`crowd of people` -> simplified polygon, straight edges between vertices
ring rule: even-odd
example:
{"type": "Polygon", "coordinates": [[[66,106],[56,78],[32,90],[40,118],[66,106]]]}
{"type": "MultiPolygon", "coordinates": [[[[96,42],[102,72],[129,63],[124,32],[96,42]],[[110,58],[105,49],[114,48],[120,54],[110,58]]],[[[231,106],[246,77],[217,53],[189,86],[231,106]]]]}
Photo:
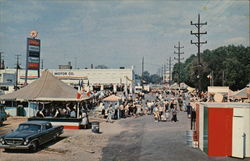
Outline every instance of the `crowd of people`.
{"type": "Polygon", "coordinates": [[[187,115],[190,119],[191,117],[192,108],[189,101],[189,95],[186,93],[177,94],[173,91],[158,90],[150,92],[148,97],[145,97],[143,93],[125,95],[124,93],[116,94],[116,95],[120,96],[121,100],[116,102],[109,102],[109,103],[101,101],[99,106],[97,110],[101,116],[108,122],[112,122],[117,119],[131,117],[138,117],[144,115],[152,115],[156,123],[157,122],[162,121],[166,121],[177,122],[178,120],[177,115],[179,111],[183,111],[187,112],[187,115]]]}

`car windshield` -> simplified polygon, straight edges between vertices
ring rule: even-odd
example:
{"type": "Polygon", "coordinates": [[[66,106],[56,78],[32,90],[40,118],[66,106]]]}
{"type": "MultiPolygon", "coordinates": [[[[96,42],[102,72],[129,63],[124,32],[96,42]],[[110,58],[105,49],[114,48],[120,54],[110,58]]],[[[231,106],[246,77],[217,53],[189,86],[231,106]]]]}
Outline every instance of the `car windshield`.
{"type": "Polygon", "coordinates": [[[37,131],[41,129],[41,126],[40,125],[26,124],[23,124],[19,125],[19,126],[17,130],[18,131],[37,131]]]}

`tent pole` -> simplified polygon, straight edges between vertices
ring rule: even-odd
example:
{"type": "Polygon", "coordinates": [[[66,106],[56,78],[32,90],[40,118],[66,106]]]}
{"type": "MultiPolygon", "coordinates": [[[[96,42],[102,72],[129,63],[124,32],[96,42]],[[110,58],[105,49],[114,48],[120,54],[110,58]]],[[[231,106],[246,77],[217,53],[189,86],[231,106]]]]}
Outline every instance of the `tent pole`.
{"type": "Polygon", "coordinates": [[[77,104],[77,118],[79,118],[79,101],[77,104]]]}
{"type": "Polygon", "coordinates": [[[30,102],[28,100],[28,117],[30,117],[30,102]]]}

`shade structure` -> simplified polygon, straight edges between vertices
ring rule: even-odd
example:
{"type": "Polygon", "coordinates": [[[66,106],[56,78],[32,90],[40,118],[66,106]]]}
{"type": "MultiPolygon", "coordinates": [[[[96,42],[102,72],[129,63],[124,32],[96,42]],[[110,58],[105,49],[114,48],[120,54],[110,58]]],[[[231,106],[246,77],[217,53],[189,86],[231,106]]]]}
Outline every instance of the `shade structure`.
{"type": "Polygon", "coordinates": [[[117,101],[121,100],[121,98],[117,96],[113,95],[111,95],[103,99],[103,101],[118,102],[117,101]]]}
{"type": "Polygon", "coordinates": [[[250,98],[250,87],[245,87],[247,88],[244,88],[232,96],[239,99],[246,98],[250,98]]]}
{"type": "Polygon", "coordinates": [[[0,100],[6,100],[27,101],[78,101],[88,99],[88,97],[84,97],[80,99],[76,99],[77,90],[54,77],[48,70],[44,70],[41,77],[25,87],[11,93],[1,96],[0,95],[0,100]]]}

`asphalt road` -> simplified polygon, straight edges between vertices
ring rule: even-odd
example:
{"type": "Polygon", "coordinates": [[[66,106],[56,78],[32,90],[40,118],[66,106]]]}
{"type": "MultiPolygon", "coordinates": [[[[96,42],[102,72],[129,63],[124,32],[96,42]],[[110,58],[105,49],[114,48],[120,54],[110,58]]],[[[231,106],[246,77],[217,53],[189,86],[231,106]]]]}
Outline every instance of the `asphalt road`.
{"type": "Polygon", "coordinates": [[[109,144],[103,150],[102,161],[211,161],[218,161],[223,160],[232,161],[239,160],[234,158],[228,157],[209,157],[198,149],[195,149],[186,145],[185,138],[185,131],[189,129],[190,125],[185,112],[179,112],[177,117],[179,121],[175,123],[176,122],[154,122],[152,116],[144,116],[132,119],[125,119],[119,123],[125,128],[120,134],[114,137],[109,140],[109,144]]]}

